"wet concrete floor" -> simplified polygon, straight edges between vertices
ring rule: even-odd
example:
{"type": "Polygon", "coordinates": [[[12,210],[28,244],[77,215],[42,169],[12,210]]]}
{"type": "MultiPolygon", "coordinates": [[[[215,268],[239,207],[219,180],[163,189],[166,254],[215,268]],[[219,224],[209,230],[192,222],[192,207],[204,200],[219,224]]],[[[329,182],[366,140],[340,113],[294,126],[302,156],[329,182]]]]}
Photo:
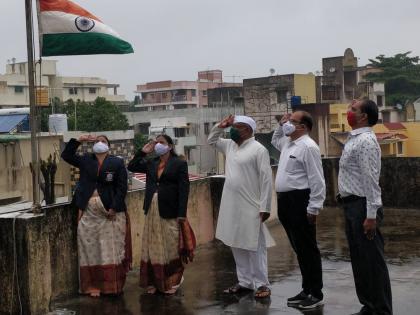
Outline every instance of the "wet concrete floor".
{"type": "MultiPolygon", "coordinates": [[[[323,259],[325,305],[314,310],[303,312],[286,306],[286,299],[300,291],[301,279],[296,258],[290,247],[282,226],[276,222],[271,224],[270,230],[277,243],[275,247],[269,249],[269,277],[272,284],[272,297],[262,301],[256,301],[251,294],[236,296],[225,296],[222,290],[236,282],[235,265],[229,249],[217,241],[199,248],[195,261],[186,268],[184,283],[175,296],[169,297],[159,295],[153,296],[145,295],[138,285],[138,269],[129,273],[123,296],[117,297],[102,297],[98,299],[81,297],[55,303],[53,309],[69,309],[81,315],[129,315],[133,314],[156,315],[183,315],[198,314],[202,315],[225,314],[248,314],[263,315],[274,314],[345,315],[357,312],[360,308],[355,292],[346,239],[344,233],[344,224],[341,209],[324,209],[318,224],[318,240],[323,259]]],[[[385,223],[382,229],[386,244],[385,250],[392,283],[394,315],[420,315],[420,210],[385,209],[385,223]]]]}

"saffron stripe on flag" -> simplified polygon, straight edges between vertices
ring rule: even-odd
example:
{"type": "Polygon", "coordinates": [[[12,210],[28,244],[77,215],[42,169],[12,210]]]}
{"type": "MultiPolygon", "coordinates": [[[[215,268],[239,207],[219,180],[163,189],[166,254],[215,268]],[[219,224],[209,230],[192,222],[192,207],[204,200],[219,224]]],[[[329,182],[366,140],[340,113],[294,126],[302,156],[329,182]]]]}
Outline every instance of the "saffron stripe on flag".
{"type": "Polygon", "coordinates": [[[65,0],[40,0],[40,10],[41,12],[50,11],[58,11],[66,13],[73,14],[78,16],[82,16],[90,18],[95,20],[101,22],[101,20],[92,14],[75,3],[71,1],[65,0]]]}

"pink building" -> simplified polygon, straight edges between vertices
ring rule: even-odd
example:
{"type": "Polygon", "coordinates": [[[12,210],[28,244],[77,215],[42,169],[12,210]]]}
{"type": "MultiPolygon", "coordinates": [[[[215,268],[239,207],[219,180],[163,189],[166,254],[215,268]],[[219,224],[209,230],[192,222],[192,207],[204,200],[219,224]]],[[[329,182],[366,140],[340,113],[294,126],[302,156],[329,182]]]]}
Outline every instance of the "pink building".
{"type": "Polygon", "coordinates": [[[220,70],[199,71],[197,81],[165,81],[151,82],[137,86],[135,93],[140,96],[140,104],[135,105],[145,111],[169,110],[191,108],[198,108],[208,106],[207,90],[210,89],[224,87],[241,87],[243,83],[229,83],[223,82],[222,71],[220,70]]]}

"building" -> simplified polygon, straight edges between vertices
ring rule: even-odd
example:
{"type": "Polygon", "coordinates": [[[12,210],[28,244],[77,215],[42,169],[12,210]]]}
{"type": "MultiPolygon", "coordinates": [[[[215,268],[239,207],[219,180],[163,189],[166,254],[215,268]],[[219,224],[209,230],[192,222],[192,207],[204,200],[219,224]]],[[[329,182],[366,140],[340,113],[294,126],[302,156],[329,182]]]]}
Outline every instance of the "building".
{"type": "MultiPolygon", "coordinates": [[[[0,141],[0,202],[1,205],[32,200],[32,176],[30,168],[31,156],[31,141],[30,134],[0,134],[0,141]]],[[[57,157],[57,170],[55,178],[55,192],[57,198],[69,196],[70,184],[70,173],[68,164],[59,162],[62,144],[62,135],[57,135],[41,134],[39,138],[39,145],[40,159],[45,161],[51,155],[57,157]]],[[[41,173],[41,182],[44,181],[41,173]]]]}
{"type": "MultiPolygon", "coordinates": [[[[61,101],[66,101],[69,99],[78,100],[86,102],[92,102],[98,97],[102,97],[119,105],[127,104],[125,96],[118,94],[118,84],[110,84],[104,79],[93,77],[69,77],[57,75],[57,61],[51,60],[43,60],[41,66],[38,62],[36,65],[36,76],[35,80],[37,95],[37,105],[44,106],[48,106],[52,98],[57,98],[61,101]]],[[[28,107],[29,103],[28,71],[28,66],[27,62],[17,63],[13,62],[6,65],[6,74],[0,74],[0,108],[5,108],[28,107]]]]}
{"type": "Polygon", "coordinates": [[[166,133],[175,139],[177,153],[184,155],[188,163],[189,173],[204,176],[210,174],[216,174],[223,173],[223,162],[221,157],[212,146],[208,145],[207,140],[211,128],[229,114],[244,115],[243,104],[240,98],[236,98],[235,102],[227,103],[223,103],[218,106],[187,109],[164,110],[144,111],[124,112],[128,120],[130,126],[134,129],[135,133],[140,133],[148,136],[152,138],[162,133],[166,133]]]}
{"type": "Polygon", "coordinates": [[[223,82],[222,71],[220,70],[199,71],[197,81],[173,81],[169,80],[156,82],[151,82],[137,86],[136,93],[138,97],[138,104],[134,105],[141,111],[158,111],[167,110],[186,109],[206,107],[209,105],[207,92],[210,89],[225,87],[241,87],[242,83],[229,83],[223,82]]]}
{"type": "Polygon", "coordinates": [[[322,76],[317,77],[317,99],[321,102],[333,104],[348,104],[354,99],[362,97],[366,97],[375,102],[379,108],[379,118],[380,122],[398,122],[404,120],[400,110],[391,106],[386,106],[385,91],[385,87],[384,83],[376,82],[372,82],[365,79],[366,75],[379,72],[380,70],[369,65],[363,66],[358,66],[358,58],[354,56],[352,49],[348,48],[345,51],[343,56],[322,58],[322,76]]]}
{"type": "Polygon", "coordinates": [[[321,102],[332,103],[349,103],[354,99],[364,96],[375,101],[379,107],[385,106],[385,97],[384,84],[371,82],[366,80],[365,76],[370,73],[378,72],[379,70],[370,66],[359,67],[357,59],[354,55],[352,49],[347,48],[342,56],[322,58],[322,75],[320,80],[321,98],[321,102]]]}
{"type": "Polygon", "coordinates": [[[316,101],[316,91],[315,76],[312,74],[288,74],[257,78],[247,79],[243,80],[244,100],[244,108],[245,114],[254,118],[257,123],[257,133],[269,133],[277,126],[276,115],[282,115],[293,110],[291,106],[301,104],[314,104],[316,101]]]}

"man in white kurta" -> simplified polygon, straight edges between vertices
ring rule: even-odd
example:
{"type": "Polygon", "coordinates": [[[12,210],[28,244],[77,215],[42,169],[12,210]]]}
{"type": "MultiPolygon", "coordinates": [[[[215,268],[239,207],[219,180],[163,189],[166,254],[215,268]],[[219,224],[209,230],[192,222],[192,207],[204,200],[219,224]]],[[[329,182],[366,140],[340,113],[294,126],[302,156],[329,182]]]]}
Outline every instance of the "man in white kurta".
{"type": "Polygon", "coordinates": [[[265,297],[270,295],[267,265],[267,247],[273,246],[274,242],[264,222],[268,218],[271,209],[272,187],[272,173],[268,151],[265,147],[255,140],[253,136],[256,126],[255,121],[248,116],[230,116],[214,126],[207,140],[226,156],[225,173],[225,182],[223,190],[216,232],[216,238],[232,248],[233,255],[235,259],[238,280],[238,284],[224,291],[231,294],[244,289],[257,290],[255,297],[265,297]],[[221,139],[226,127],[231,127],[231,139],[221,139]]]}

